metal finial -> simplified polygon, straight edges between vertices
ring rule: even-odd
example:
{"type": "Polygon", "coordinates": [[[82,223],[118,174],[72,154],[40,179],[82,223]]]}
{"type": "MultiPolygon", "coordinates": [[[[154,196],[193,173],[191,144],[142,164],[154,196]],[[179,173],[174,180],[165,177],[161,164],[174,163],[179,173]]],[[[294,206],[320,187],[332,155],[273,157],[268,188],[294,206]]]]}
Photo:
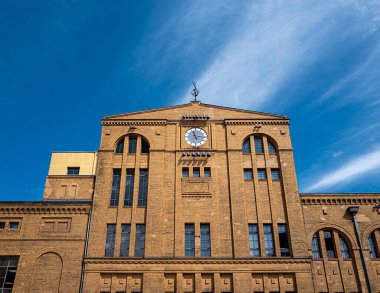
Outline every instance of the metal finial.
{"type": "Polygon", "coordinates": [[[192,83],[193,83],[194,88],[191,92],[191,93],[194,97],[194,101],[197,101],[197,96],[199,95],[199,91],[196,87],[196,82],[193,81],[192,83]]]}

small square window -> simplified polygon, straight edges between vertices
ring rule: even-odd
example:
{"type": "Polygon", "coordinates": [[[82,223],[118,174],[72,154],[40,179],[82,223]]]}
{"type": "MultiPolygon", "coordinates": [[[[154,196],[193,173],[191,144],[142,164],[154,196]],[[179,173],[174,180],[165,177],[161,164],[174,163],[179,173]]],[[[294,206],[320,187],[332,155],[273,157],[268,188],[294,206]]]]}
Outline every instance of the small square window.
{"type": "Polygon", "coordinates": [[[186,178],[189,177],[189,168],[185,167],[187,168],[182,168],[182,178],[186,178]]]}
{"type": "Polygon", "coordinates": [[[80,167],[68,167],[67,170],[67,175],[79,175],[80,167]]]}
{"type": "Polygon", "coordinates": [[[0,222],[0,229],[4,229],[5,227],[5,222],[0,222]]]}
{"type": "Polygon", "coordinates": [[[244,169],[244,179],[247,180],[253,179],[253,176],[252,169],[244,169]]]}
{"type": "Polygon", "coordinates": [[[9,229],[13,230],[17,230],[19,227],[19,222],[9,222],[9,229]]]}
{"type": "Polygon", "coordinates": [[[271,169],[271,172],[272,180],[279,180],[280,178],[280,176],[279,169],[271,169]]]}
{"type": "Polygon", "coordinates": [[[211,169],[209,167],[205,167],[207,168],[204,168],[204,177],[211,177],[211,169]]]}
{"type": "Polygon", "coordinates": [[[193,168],[193,177],[198,178],[200,177],[200,168],[196,167],[197,168],[193,168]]]}
{"type": "Polygon", "coordinates": [[[266,174],[266,170],[264,169],[258,169],[258,180],[266,180],[267,178],[266,174]]]}

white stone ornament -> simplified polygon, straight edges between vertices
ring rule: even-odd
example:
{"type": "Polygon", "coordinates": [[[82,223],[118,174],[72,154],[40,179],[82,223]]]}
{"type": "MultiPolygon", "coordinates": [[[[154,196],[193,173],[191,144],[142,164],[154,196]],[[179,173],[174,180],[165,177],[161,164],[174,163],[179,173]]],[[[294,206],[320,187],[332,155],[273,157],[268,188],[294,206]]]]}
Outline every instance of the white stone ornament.
{"type": "Polygon", "coordinates": [[[185,140],[190,146],[194,147],[198,147],[204,144],[207,140],[208,139],[206,131],[200,128],[191,128],[187,130],[185,134],[185,140]]]}

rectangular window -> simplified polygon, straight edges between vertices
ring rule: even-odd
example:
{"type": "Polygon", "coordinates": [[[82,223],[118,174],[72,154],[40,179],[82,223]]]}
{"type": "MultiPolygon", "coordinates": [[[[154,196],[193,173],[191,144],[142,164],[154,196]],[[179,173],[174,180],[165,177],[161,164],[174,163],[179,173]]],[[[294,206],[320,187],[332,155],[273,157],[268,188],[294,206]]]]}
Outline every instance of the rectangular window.
{"type": "Polygon", "coordinates": [[[279,180],[280,178],[280,174],[279,169],[275,168],[277,169],[271,169],[271,174],[272,180],[279,180]]]}
{"type": "Polygon", "coordinates": [[[369,235],[368,242],[368,246],[371,258],[373,259],[378,258],[378,254],[376,248],[375,236],[374,233],[372,233],[369,235]]]}
{"type": "Polygon", "coordinates": [[[204,170],[204,177],[211,177],[211,168],[207,167],[205,167],[204,170]]]}
{"type": "Polygon", "coordinates": [[[5,229],[5,222],[0,222],[0,229],[5,229]]]}
{"type": "Polygon", "coordinates": [[[193,170],[193,177],[198,178],[200,177],[200,168],[196,167],[194,167],[193,170]]]}
{"type": "Polygon", "coordinates": [[[258,174],[258,180],[266,180],[267,178],[266,173],[266,169],[259,169],[257,170],[258,174]]]}
{"type": "Polygon", "coordinates": [[[185,224],[185,256],[195,256],[195,233],[194,224],[185,224]]]}
{"type": "Polygon", "coordinates": [[[244,169],[244,179],[247,180],[253,179],[253,174],[252,169],[244,169]]]}
{"type": "Polygon", "coordinates": [[[122,224],[121,227],[121,232],[120,251],[120,257],[128,257],[129,255],[130,236],[131,227],[130,224],[122,224]]]}
{"type": "Polygon", "coordinates": [[[257,224],[249,224],[249,235],[250,251],[250,255],[253,256],[259,256],[261,255],[260,251],[259,236],[258,232],[258,228],[257,224]]]}
{"type": "Polygon", "coordinates": [[[328,259],[329,258],[336,258],[335,247],[334,248],[334,243],[331,231],[323,231],[324,235],[326,250],[328,259]]]}
{"type": "Polygon", "coordinates": [[[133,202],[134,183],[135,173],[134,169],[127,169],[126,174],[125,192],[124,201],[124,206],[132,206],[133,202]]]}
{"type": "Polygon", "coordinates": [[[13,288],[14,283],[17,269],[18,261],[19,257],[17,256],[0,256],[0,292],[7,293],[11,293],[13,288]]]}
{"type": "Polygon", "coordinates": [[[143,224],[136,224],[136,230],[135,247],[135,251],[134,256],[139,257],[144,257],[145,243],[145,225],[143,224]]]}
{"type": "Polygon", "coordinates": [[[79,175],[80,169],[80,167],[67,167],[67,175],[79,175]]]}
{"type": "Polygon", "coordinates": [[[188,178],[189,176],[189,168],[185,167],[183,167],[182,170],[182,178],[188,178]]]}
{"type": "Polygon", "coordinates": [[[106,243],[105,256],[108,257],[113,257],[114,255],[115,240],[116,230],[116,224],[107,224],[107,228],[106,243]]]}
{"type": "Polygon", "coordinates": [[[129,141],[128,152],[130,154],[134,154],[136,153],[137,145],[137,137],[129,137],[129,141]]]}
{"type": "Polygon", "coordinates": [[[275,256],[274,247],[274,243],[272,229],[272,225],[270,224],[264,224],[264,238],[265,250],[266,256],[275,256]]]}
{"type": "Polygon", "coordinates": [[[139,184],[138,204],[138,206],[143,207],[141,206],[146,206],[147,202],[148,188],[148,170],[144,169],[140,169],[139,184]]]}
{"type": "Polygon", "coordinates": [[[9,222],[9,229],[14,230],[18,230],[19,228],[19,222],[9,222]]]}
{"type": "Polygon", "coordinates": [[[112,187],[111,194],[110,202],[110,206],[118,206],[119,200],[120,185],[121,173],[121,169],[113,169],[112,187]]]}
{"type": "Polygon", "coordinates": [[[255,152],[257,154],[263,154],[264,152],[263,142],[263,138],[261,137],[256,137],[254,138],[255,152]]]}
{"type": "Polygon", "coordinates": [[[289,243],[288,239],[287,228],[285,224],[278,224],[278,230],[279,238],[280,250],[281,256],[290,256],[289,243]]]}
{"type": "Polygon", "coordinates": [[[206,257],[211,256],[211,252],[210,235],[210,225],[208,224],[201,224],[200,227],[201,252],[201,256],[202,256],[206,257]]]}
{"type": "Polygon", "coordinates": [[[321,258],[319,242],[318,236],[316,233],[313,237],[312,242],[312,258],[316,259],[321,258]]]}

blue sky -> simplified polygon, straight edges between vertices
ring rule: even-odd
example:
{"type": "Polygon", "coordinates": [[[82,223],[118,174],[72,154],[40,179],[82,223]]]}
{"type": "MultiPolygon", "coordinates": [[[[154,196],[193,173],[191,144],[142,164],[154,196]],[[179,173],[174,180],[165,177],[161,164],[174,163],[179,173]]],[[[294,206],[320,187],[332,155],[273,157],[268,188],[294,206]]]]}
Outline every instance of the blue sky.
{"type": "Polygon", "coordinates": [[[37,200],[41,198],[52,151],[93,151],[98,149],[100,136],[100,119],[106,115],[167,106],[188,102],[190,98],[191,81],[196,80],[201,92],[201,102],[287,115],[291,118],[292,138],[300,192],[380,192],[380,31],[380,1],[199,1],[148,1],[84,1],[17,1],[5,0],[0,2],[0,113],[2,120],[0,127],[2,163],[0,200],[37,200]]]}

